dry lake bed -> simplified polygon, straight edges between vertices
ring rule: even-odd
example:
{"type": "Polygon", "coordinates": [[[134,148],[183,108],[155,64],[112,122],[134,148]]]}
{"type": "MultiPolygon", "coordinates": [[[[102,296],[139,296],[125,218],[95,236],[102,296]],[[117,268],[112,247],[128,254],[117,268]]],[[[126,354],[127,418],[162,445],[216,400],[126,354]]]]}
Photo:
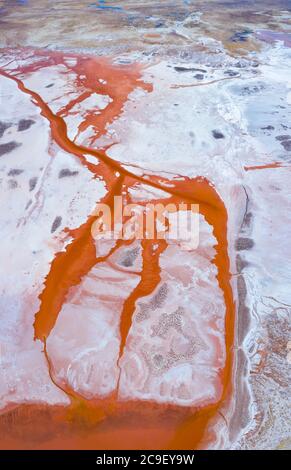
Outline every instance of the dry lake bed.
{"type": "Polygon", "coordinates": [[[13,0],[0,2],[0,436],[3,449],[291,449],[291,339],[291,1],[273,1],[83,1],[13,0]]]}

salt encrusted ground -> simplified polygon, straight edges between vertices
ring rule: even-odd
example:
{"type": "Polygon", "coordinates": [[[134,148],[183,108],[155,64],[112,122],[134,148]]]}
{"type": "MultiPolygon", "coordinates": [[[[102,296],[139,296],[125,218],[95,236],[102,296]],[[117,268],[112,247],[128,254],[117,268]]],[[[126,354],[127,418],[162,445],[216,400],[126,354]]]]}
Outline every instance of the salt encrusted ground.
{"type": "MultiPolygon", "coordinates": [[[[82,226],[107,191],[105,177],[96,178],[75,156],[63,150],[52,138],[48,121],[30,97],[21,91],[9,76],[17,76],[29,90],[36,92],[56,114],[72,100],[77,102],[64,115],[70,139],[80,146],[105,149],[108,145],[107,155],[137,176],[165,178],[172,181],[177,177],[205,177],[211,182],[226,207],[228,218],[227,232],[232,291],[236,302],[231,391],[207,425],[216,431],[208,445],[221,448],[284,448],[290,445],[288,423],[290,419],[290,363],[287,359],[290,336],[290,188],[290,50],[287,43],[266,43],[256,39],[256,48],[242,57],[235,51],[226,51],[220,42],[204,38],[205,51],[195,50],[186,58],[166,53],[165,57],[145,56],[138,51],[115,54],[109,59],[113,64],[142,62],[141,75],[132,88],[114,119],[110,115],[102,133],[91,125],[81,126],[94,110],[103,117],[116,98],[100,68],[100,82],[104,87],[104,93],[93,93],[80,99],[82,87],[76,83],[74,54],[66,53],[61,64],[44,65],[36,70],[21,71],[34,60],[34,49],[3,49],[0,66],[8,76],[0,75],[1,96],[0,159],[1,181],[1,370],[0,397],[4,415],[15,405],[32,404],[68,405],[71,401],[65,391],[69,389],[87,399],[101,399],[116,391],[118,401],[137,399],[186,407],[204,406],[220,401],[223,386],[219,372],[225,365],[225,302],[216,278],[218,268],[212,263],[216,243],[211,225],[200,215],[200,243],[197,250],[188,251],[174,242],[160,255],[161,278],[154,292],[137,300],[130,329],[120,358],[120,323],[123,304],[138,284],[142,265],[140,241],[120,249],[90,270],[68,293],[46,343],[46,350],[51,362],[50,371],[40,339],[34,340],[33,324],[51,262],[72,240],[64,230],[82,226]]],[[[162,198],[140,182],[128,189],[134,201],[162,198]]],[[[101,244],[97,248],[97,256],[107,254],[111,248],[101,244]]],[[[86,155],[87,163],[95,162],[94,157],[86,155]]],[[[286,13],[281,13],[281,22],[286,23],[286,13]]]]}

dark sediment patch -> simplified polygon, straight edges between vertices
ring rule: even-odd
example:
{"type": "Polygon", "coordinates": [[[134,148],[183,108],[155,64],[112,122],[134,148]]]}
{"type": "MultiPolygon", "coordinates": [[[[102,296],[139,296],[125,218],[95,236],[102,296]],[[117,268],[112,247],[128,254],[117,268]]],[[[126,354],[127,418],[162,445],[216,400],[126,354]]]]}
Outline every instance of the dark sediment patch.
{"type": "Polygon", "coordinates": [[[240,92],[241,96],[255,95],[256,94],[260,92],[264,89],[264,86],[262,85],[256,85],[252,86],[246,86],[242,87],[241,91],[240,92]]]}
{"type": "Polygon", "coordinates": [[[236,260],[237,272],[240,273],[244,270],[243,269],[249,265],[249,263],[243,259],[240,255],[237,255],[236,260]]]}
{"type": "Polygon", "coordinates": [[[151,300],[151,306],[154,308],[160,308],[163,304],[167,296],[169,288],[165,282],[158,290],[151,300]]]}
{"type": "Polygon", "coordinates": [[[244,217],[243,221],[242,228],[249,227],[250,227],[253,216],[251,212],[247,212],[244,217]]]}
{"type": "Polygon", "coordinates": [[[56,217],[53,222],[51,229],[51,233],[53,233],[58,229],[61,224],[62,218],[61,216],[56,216],[56,217]]]}
{"type": "Polygon", "coordinates": [[[180,66],[176,66],[174,67],[175,71],[180,72],[195,72],[206,73],[208,72],[204,69],[195,68],[191,68],[180,66]]]}
{"type": "Polygon", "coordinates": [[[288,140],[290,140],[291,138],[291,136],[289,135],[278,135],[277,137],[276,135],[276,140],[280,141],[281,142],[288,140]]]}
{"type": "Polygon", "coordinates": [[[250,399],[251,399],[249,390],[245,380],[242,378],[247,374],[247,370],[248,364],[246,355],[243,349],[238,349],[237,353],[236,366],[236,377],[235,381],[236,397],[236,405],[232,416],[229,423],[229,435],[231,440],[234,441],[241,429],[247,426],[249,422],[250,418],[250,408],[249,410],[250,399]]]}
{"type": "Polygon", "coordinates": [[[2,144],[0,144],[0,156],[4,156],[3,155],[11,152],[15,149],[21,145],[21,144],[14,141],[10,141],[10,142],[2,144]]]}
{"type": "Polygon", "coordinates": [[[29,191],[30,191],[34,190],[37,183],[38,178],[36,177],[32,177],[31,179],[30,177],[29,184],[29,191]]]}
{"type": "Polygon", "coordinates": [[[212,130],[212,134],[215,139],[223,139],[225,137],[223,133],[220,131],[216,130],[212,130]]]}
{"type": "Polygon", "coordinates": [[[11,179],[7,181],[9,182],[8,183],[9,189],[13,189],[17,188],[18,184],[16,180],[12,179],[11,179]]]}
{"type": "Polygon", "coordinates": [[[226,75],[230,77],[238,76],[239,74],[238,72],[230,70],[226,70],[225,72],[224,70],[224,75],[226,75]]]}
{"type": "Polygon", "coordinates": [[[250,238],[245,237],[241,237],[237,239],[236,242],[235,246],[237,251],[250,250],[254,245],[254,241],[250,238]]]}
{"type": "Polygon", "coordinates": [[[125,267],[131,267],[133,264],[139,253],[139,247],[137,247],[133,249],[128,251],[125,255],[123,259],[121,260],[120,264],[125,267]]]}
{"type": "MultiPolygon", "coordinates": [[[[250,396],[248,388],[244,379],[248,372],[248,362],[245,352],[242,348],[242,344],[249,331],[251,323],[251,313],[249,308],[246,303],[247,301],[247,286],[242,272],[248,264],[238,253],[236,259],[236,269],[239,274],[237,277],[237,294],[238,298],[237,309],[237,345],[235,382],[236,406],[229,422],[229,432],[232,439],[235,439],[240,429],[245,427],[249,421],[249,410],[250,396]]],[[[252,215],[250,212],[246,212],[241,226],[249,226],[252,215]]],[[[250,239],[239,238],[236,242],[243,245],[245,244],[241,240],[252,240],[250,239]]]]}
{"type": "Polygon", "coordinates": [[[236,32],[230,37],[230,41],[235,42],[245,42],[247,41],[249,36],[252,32],[252,31],[245,29],[246,30],[236,32]]]}
{"type": "Polygon", "coordinates": [[[289,140],[285,140],[281,142],[281,144],[286,151],[291,151],[291,139],[289,140]]]}
{"type": "Polygon", "coordinates": [[[36,122],[31,119],[21,119],[18,124],[18,131],[24,131],[30,128],[30,127],[36,122]]]}
{"type": "Polygon", "coordinates": [[[20,169],[11,169],[8,174],[8,176],[17,176],[24,172],[24,170],[20,169]]]}
{"type": "Polygon", "coordinates": [[[243,274],[241,274],[238,278],[237,284],[238,298],[239,299],[237,320],[238,324],[238,343],[241,344],[249,330],[250,322],[251,320],[249,308],[246,305],[247,289],[243,274]]]}
{"type": "Polygon", "coordinates": [[[63,169],[61,170],[60,170],[59,174],[59,178],[61,178],[75,176],[79,173],[78,172],[77,170],[63,169]]]}
{"type": "Polygon", "coordinates": [[[0,121],[0,139],[3,136],[5,131],[10,127],[11,127],[12,124],[11,123],[7,123],[3,122],[0,121]]]}
{"type": "Polygon", "coordinates": [[[139,307],[140,309],[138,313],[136,314],[135,319],[138,323],[139,322],[143,321],[149,317],[151,311],[161,307],[163,305],[168,293],[168,287],[166,283],[164,283],[158,290],[157,292],[149,302],[144,302],[140,303],[139,307]]]}

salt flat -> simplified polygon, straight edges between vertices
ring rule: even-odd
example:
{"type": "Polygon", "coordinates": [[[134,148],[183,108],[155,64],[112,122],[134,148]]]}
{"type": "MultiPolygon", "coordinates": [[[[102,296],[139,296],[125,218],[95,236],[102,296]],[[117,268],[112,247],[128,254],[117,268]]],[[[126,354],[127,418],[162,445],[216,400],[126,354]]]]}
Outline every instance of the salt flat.
{"type": "Polygon", "coordinates": [[[238,448],[247,449],[284,448],[290,446],[290,359],[290,191],[289,186],[291,142],[290,107],[291,101],[289,19],[285,4],[278,12],[258,6],[234,11],[224,6],[234,25],[219,29],[222,19],[218,11],[199,1],[199,7],[183,5],[174,10],[157,8],[147,20],[144,15],[152,6],[124,2],[122,9],[102,10],[102,20],[97,29],[91,12],[75,1],[71,7],[93,24],[76,39],[74,21],[56,5],[52,8],[45,2],[32,3],[30,16],[24,6],[4,6],[5,35],[1,41],[0,76],[1,98],[0,138],[1,204],[1,337],[0,430],[5,429],[6,416],[15,416],[3,445],[28,449],[32,444],[16,431],[27,416],[33,422],[44,407],[49,415],[34,428],[48,421],[51,430],[47,436],[36,438],[37,446],[55,448],[54,431],[65,426],[64,446],[70,448],[71,439],[77,439],[80,446],[112,446],[112,436],[122,448],[141,446],[148,448],[238,448]],[[92,228],[97,221],[96,204],[103,202],[112,208],[114,195],[122,195],[124,204],[134,204],[142,210],[147,203],[196,203],[199,208],[199,246],[179,240],[141,239],[124,240],[95,240],[92,228]],[[52,45],[52,17],[66,33],[52,45]],[[51,12],[45,28],[37,26],[38,8],[51,12]],[[11,37],[11,22],[24,25],[22,33],[15,25],[24,47],[11,37]],[[90,437],[85,445],[80,429],[86,421],[90,437]],[[271,22],[283,36],[273,35],[271,22]]]}

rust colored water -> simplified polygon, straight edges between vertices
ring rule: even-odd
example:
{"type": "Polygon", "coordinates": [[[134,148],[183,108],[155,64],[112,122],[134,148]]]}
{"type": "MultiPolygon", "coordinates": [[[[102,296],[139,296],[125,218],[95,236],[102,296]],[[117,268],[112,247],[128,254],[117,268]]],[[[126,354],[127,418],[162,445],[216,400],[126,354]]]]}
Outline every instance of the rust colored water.
{"type": "Polygon", "coordinates": [[[266,164],[261,165],[251,166],[246,166],[244,167],[245,171],[261,170],[266,169],[282,168],[282,167],[286,166],[284,163],[280,162],[275,162],[266,164]]]}
{"type": "MultiPolygon", "coordinates": [[[[107,156],[105,151],[93,149],[94,137],[90,147],[79,145],[68,137],[65,118],[75,104],[82,102],[93,92],[110,96],[113,100],[102,114],[87,113],[79,127],[80,132],[93,125],[98,131],[98,137],[106,131],[106,125],[119,115],[130,93],[137,87],[142,87],[150,93],[152,87],[141,80],[142,69],[139,65],[123,66],[113,65],[107,60],[70,54],[75,64],[68,67],[76,74],[76,87],[82,86],[86,91],[55,113],[50,108],[41,96],[25,85],[25,75],[46,66],[62,64],[66,58],[63,53],[34,52],[38,60],[26,66],[21,66],[13,70],[0,70],[1,75],[15,82],[20,90],[31,97],[34,104],[40,108],[42,116],[50,122],[51,137],[65,152],[75,155],[86,168],[97,178],[104,180],[108,192],[102,201],[109,205],[113,211],[113,197],[127,191],[134,185],[139,184],[163,190],[168,194],[167,203],[199,203],[199,211],[213,228],[213,233],[216,239],[216,254],[213,260],[218,272],[217,279],[224,296],[226,313],[225,318],[225,334],[226,356],[225,366],[221,371],[222,392],[220,400],[216,403],[199,409],[128,401],[117,401],[116,393],[104,400],[86,400],[62,384],[55,383],[53,367],[45,349],[46,341],[55,324],[70,288],[80,283],[81,279],[98,263],[108,258],[124,241],[117,241],[115,247],[105,256],[97,258],[95,244],[92,235],[92,227],[97,218],[96,214],[89,214],[86,223],[74,230],[67,231],[72,239],[64,251],[56,254],[45,281],[44,289],[40,296],[40,307],[35,316],[34,328],[35,338],[43,341],[51,378],[55,384],[68,394],[72,403],[69,409],[61,410],[57,407],[48,412],[50,425],[59,433],[64,427],[67,431],[57,440],[53,437],[39,447],[47,448],[159,448],[194,449],[205,446],[211,435],[206,431],[209,420],[218,414],[221,406],[228,398],[231,390],[232,366],[232,351],[235,307],[230,284],[230,271],[227,240],[227,212],[224,204],[212,184],[204,178],[182,178],[169,180],[156,176],[139,177],[107,156]],[[96,163],[89,163],[86,159],[86,154],[96,158],[96,163]],[[100,76],[107,81],[106,86],[98,81],[100,76]]],[[[159,256],[167,246],[166,240],[144,240],[142,244],[142,267],[139,283],[124,303],[120,324],[120,358],[123,352],[137,300],[153,292],[160,280],[159,256]]],[[[35,416],[37,421],[32,432],[37,436],[38,430],[45,422],[39,406],[23,408],[23,416],[35,416]]],[[[11,441],[4,439],[1,445],[5,447],[26,447],[19,437],[11,441]]]]}

